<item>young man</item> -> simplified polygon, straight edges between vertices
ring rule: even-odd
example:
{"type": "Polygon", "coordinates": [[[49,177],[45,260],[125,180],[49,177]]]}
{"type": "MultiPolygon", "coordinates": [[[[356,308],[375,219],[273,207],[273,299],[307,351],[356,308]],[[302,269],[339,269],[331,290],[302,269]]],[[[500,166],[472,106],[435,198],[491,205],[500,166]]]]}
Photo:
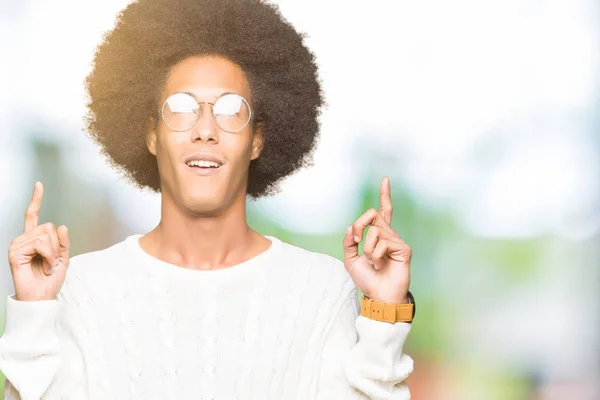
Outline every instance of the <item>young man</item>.
{"type": "Polygon", "coordinates": [[[37,223],[44,188],[38,182],[26,212],[24,233],[13,240],[8,253],[16,294],[8,298],[6,332],[0,340],[0,366],[7,378],[7,399],[38,399],[408,399],[410,395],[404,380],[412,370],[413,362],[402,350],[415,309],[408,289],[411,249],[390,226],[392,215],[389,179],[381,181],[381,210],[370,209],[349,226],[343,240],[344,262],[258,234],[247,226],[245,200],[274,193],[278,181],[306,164],[314,148],[322,99],[314,58],[298,34],[272,5],[256,0],[140,0],[128,6],[98,49],[87,85],[90,96],[88,130],[114,165],[135,184],[161,192],[161,223],[148,234],[131,236],[110,248],[69,258],[70,239],[66,227],[37,223]],[[357,287],[368,297],[358,304],[357,287]],[[357,244],[365,239],[364,252],[360,256],[357,244]]]}

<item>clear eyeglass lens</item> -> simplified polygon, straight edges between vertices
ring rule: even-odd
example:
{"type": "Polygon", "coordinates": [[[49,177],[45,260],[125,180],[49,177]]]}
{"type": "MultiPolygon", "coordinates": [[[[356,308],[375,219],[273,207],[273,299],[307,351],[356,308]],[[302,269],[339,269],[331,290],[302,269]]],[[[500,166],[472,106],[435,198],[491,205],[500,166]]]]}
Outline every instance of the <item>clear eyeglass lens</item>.
{"type": "Polygon", "coordinates": [[[177,93],[170,96],[164,103],[162,113],[165,123],[172,129],[178,131],[184,131],[193,127],[197,120],[199,115],[199,106],[195,99],[187,94],[181,93],[177,93]]]}
{"type": "Polygon", "coordinates": [[[220,98],[215,104],[213,108],[213,113],[218,126],[222,129],[229,132],[235,132],[241,130],[248,124],[250,117],[250,110],[248,104],[244,98],[236,94],[226,94],[220,98]]]}

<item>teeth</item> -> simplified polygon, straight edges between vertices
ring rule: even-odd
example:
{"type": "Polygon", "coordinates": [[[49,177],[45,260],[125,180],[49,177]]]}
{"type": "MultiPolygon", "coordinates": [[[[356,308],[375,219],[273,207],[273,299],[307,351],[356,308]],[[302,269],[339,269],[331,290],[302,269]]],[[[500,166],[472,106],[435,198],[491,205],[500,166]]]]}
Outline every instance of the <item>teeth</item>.
{"type": "Polygon", "coordinates": [[[187,163],[188,166],[207,167],[215,167],[215,168],[220,166],[221,165],[217,163],[212,161],[202,160],[193,160],[187,163]]]}

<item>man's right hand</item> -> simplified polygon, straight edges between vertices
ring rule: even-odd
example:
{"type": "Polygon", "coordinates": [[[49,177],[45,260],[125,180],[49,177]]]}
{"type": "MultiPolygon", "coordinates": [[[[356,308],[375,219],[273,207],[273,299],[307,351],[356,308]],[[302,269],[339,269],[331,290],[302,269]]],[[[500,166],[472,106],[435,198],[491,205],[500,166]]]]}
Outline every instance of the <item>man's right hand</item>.
{"type": "Polygon", "coordinates": [[[33,195],[25,214],[24,233],[13,240],[8,251],[8,256],[15,289],[16,300],[24,301],[54,300],[59,292],[65,279],[67,269],[69,265],[69,256],[70,242],[66,226],[62,225],[56,229],[53,223],[46,223],[38,226],[40,208],[43,196],[43,185],[38,181],[34,187],[33,195]]]}

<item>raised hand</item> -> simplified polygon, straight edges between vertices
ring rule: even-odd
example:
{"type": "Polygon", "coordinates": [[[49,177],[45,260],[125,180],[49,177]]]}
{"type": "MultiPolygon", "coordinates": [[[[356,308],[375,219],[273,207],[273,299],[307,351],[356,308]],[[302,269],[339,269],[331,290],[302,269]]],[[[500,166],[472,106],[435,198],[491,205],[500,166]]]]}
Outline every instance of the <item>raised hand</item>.
{"type": "Polygon", "coordinates": [[[59,292],[65,279],[67,269],[69,265],[69,256],[70,242],[66,226],[61,226],[57,228],[51,222],[38,225],[40,208],[43,196],[43,185],[38,181],[34,187],[33,195],[25,214],[24,233],[13,240],[8,251],[8,257],[15,288],[15,296],[18,301],[26,301],[54,300],[59,292]]]}
{"type": "Polygon", "coordinates": [[[380,210],[370,209],[362,215],[346,230],[346,234],[343,240],[344,252],[344,263],[347,270],[357,287],[368,297],[390,304],[399,304],[409,302],[407,297],[410,280],[410,265],[412,250],[391,227],[392,211],[391,193],[389,178],[383,177],[380,188],[380,210]],[[359,254],[358,247],[364,236],[364,230],[368,227],[362,256],[359,254]]]}

